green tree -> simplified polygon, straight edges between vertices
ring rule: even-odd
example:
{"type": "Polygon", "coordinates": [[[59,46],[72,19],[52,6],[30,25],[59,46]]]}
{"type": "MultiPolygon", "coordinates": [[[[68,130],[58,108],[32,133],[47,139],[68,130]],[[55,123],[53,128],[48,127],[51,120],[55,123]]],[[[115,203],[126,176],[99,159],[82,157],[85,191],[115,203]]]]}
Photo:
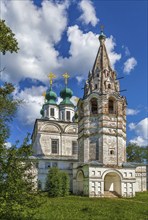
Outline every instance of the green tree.
{"type": "Polygon", "coordinates": [[[135,143],[131,143],[129,142],[126,149],[127,157],[127,161],[130,162],[134,162],[141,163],[146,162],[146,159],[148,162],[148,147],[141,147],[139,146],[135,143]]]}
{"type": "Polygon", "coordinates": [[[12,84],[8,83],[5,83],[4,85],[0,87],[0,150],[4,149],[3,148],[3,146],[6,140],[9,136],[9,124],[12,120],[16,111],[19,101],[15,100],[13,100],[12,93],[15,89],[12,84]]]}
{"type": "Polygon", "coordinates": [[[5,148],[1,154],[0,169],[0,219],[16,220],[19,219],[32,219],[36,212],[35,208],[37,208],[39,204],[38,195],[36,189],[36,181],[35,176],[32,171],[35,165],[30,159],[29,157],[32,153],[30,144],[28,142],[30,137],[26,137],[20,149],[13,145],[10,149],[5,148]]]}
{"type": "Polygon", "coordinates": [[[57,167],[53,167],[49,169],[46,181],[46,191],[48,192],[48,196],[52,197],[56,197],[65,196],[69,194],[69,178],[68,174],[62,171],[60,171],[57,167]]]}
{"type": "Polygon", "coordinates": [[[62,184],[62,196],[68,196],[69,195],[70,187],[70,180],[68,174],[65,172],[61,172],[62,184]]]}
{"type": "MultiPolygon", "coordinates": [[[[30,156],[32,151],[31,146],[28,142],[29,141],[29,137],[26,138],[20,148],[13,146],[8,149],[5,144],[10,134],[10,123],[13,119],[19,103],[19,101],[13,99],[12,93],[15,89],[13,85],[9,83],[5,83],[0,86],[0,219],[7,220],[12,219],[10,220],[16,219],[14,220],[32,219],[33,215],[35,214],[36,208],[39,204],[37,194],[37,190],[36,192],[34,183],[35,177],[32,172],[32,168],[34,167],[34,162],[30,160],[30,156]]],[[[4,54],[9,51],[10,52],[18,52],[18,44],[10,28],[6,26],[4,21],[0,20],[0,51],[4,54]]]]}
{"type": "Polygon", "coordinates": [[[9,51],[9,52],[13,53],[14,52],[18,52],[19,48],[18,47],[18,43],[15,37],[14,38],[15,34],[12,31],[5,23],[5,21],[0,19],[0,51],[4,54],[9,51]]]}

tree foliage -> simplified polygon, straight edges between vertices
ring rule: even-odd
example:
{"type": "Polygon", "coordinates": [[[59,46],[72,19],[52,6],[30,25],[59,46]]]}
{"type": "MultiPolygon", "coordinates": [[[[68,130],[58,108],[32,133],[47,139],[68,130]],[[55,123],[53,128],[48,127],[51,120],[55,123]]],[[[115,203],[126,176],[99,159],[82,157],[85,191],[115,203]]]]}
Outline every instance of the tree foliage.
{"type": "Polygon", "coordinates": [[[52,197],[56,197],[65,196],[69,195],[69,177],[67,173],[59,170],[57,167],[53,167],[51,168],[50,168],[47,176],[46,185],[46,189],[48,193],[49,196],[52,197]]]}
{"type": "Polygon", "coordinates": [[[127,146],[126,150],[127,156],[127,161],[130,162],[135,162],[139,163],[148,162],[148,147],[139,147],[137,144],[133,143],[129,143],[127,146]]]}
{"type": "Polygon", "coordinates": [[[31,155],[31,147],[28,142],[30,137],[26,137],[20,149],[13,145],[10,149],[4,148],[1,154],[0,165],[0,219],[12,219],[10,220],[17,219],[31,219],[35,213],[35,208],[39,205],[36,188],[35,174],[33,174],[34,163],[30,160],[29,156],[31,155]]]}
{"type": "Polygon", "coordinates": [[[13,100],[12,93],[14,90],[15,89],[12,84],[8,83],[5,83],[4,85],[0,87],[0,148],[2,148],[4,143],[8,137],[9,135],[9,124],[12,120],[17,108],[19,102],[17,100],[13,100]]]}
{"type": "Polygon", "coordinates": [[[12,52],[17,52],[19,50],[18,45],[18,43],[15,37],[14,38],[15,34],[12,31],[5,23],[5,21],[0,19],[0,51],[4,54],[9,51],[9,52],[14,53],[12,52]]]}
{"type": "MultiPolygon", "coordinates": [[[[9,123],[12,121],[18,106],[19,102],[18,100],[14,100],[12,94],[15,88],[11,83],[6,83],[0,86],[0,219],[7,220],[16,220],[31,219],[35,213],[36,209],[35,208],[40,204],[38,201],[37,192],[35,189],[35,177],[32,171],[34,167],[34,162],[30,160],[30,156],[32,151],[29,142],[29,137],[27,136],[24,141],[21,147],[13,146],[9,148],[6,147],[7,138],[8,138],[10,134],[9,123]]],[[[4,54],[9,51],[10,52],[18,52],[18,44],[10,28],[5,25],[5,21],[0,20],[0,51],[4,54]]]]}

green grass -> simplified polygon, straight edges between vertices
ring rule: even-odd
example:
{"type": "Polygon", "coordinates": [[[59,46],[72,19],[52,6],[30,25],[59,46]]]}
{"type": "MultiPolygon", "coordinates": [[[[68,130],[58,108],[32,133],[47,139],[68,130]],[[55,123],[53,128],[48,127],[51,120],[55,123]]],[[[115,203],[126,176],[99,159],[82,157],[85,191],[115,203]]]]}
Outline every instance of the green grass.
{"type": "Polygon", "coordinates": [[[43,202],[42,206],[37,210],[36,218],[40,220],[148,220],[148,192],[141,193],[137,193],[136,197],[132,198],[125,199],[119,198],[92,198],[76,196],[71,196],[63,198],[48,198],[45,194],[40,198],[43,202]]]}

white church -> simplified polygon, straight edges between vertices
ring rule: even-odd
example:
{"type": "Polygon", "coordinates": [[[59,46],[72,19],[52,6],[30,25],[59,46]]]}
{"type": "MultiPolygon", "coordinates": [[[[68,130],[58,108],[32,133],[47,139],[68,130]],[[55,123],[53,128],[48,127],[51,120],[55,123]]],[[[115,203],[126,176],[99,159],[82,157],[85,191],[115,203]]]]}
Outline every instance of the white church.
{"type": "Polygon", "coordinates": [[[106,37],[102,30],[99,37],[100,44],[92,70],[89,73],[84,89],[84,95],[82,99],[80,98],[76,107],[70,100],[73,94],[72,90],[67,86],[68,74],[64,74],[65,82],[65,87],[60,93],[62,100],[60,104],[57,104],[57,96],[52,87],[52,81],[55,76],[54,74],[49,74],[50,82],[50,87],[45,94],[45,102],[41,110],[41,119],[36,119],[32,136],[32,140],[34,153],[33,158],[37,159],[38,163],[37,172],[37,179],[40,183],[43,190],[44,190],[48,169],[55,166],[69,174],[70,180],[70,187],[73,194],[79,194],[91,197],[120,196],[118,197],[131,197],[135,196],[135,192],[146,191],[148,183],[148,167],[143,165],[138,165],[126,162],[126,104],[127,106],[126,98],[120,94],[120,87],[119,82],[116,77],[116,72],[111,67],[105,44],[106,37]]]}

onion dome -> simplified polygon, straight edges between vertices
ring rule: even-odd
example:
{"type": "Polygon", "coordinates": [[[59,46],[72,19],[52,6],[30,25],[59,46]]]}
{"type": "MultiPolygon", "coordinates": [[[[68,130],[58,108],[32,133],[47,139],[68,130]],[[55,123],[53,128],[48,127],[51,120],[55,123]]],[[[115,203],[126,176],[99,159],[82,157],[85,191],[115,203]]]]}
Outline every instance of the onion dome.
{"type": "Polygon", "coordinates": [[[46,104],[56,104],[57,95],[56,94],[52,89],[52,87],[49,87],[51,88],[47,90],[46,93],[45,97],[47,101],[46,104]]]}
{"type": "Polygon", "coordinates": [[[71,89],[67,87],[65,87],[60,93],[60,97],[64,100],[59,104],[62,105],[69,105],[74,106],[74,105],[70,100],[71,96],[72,98],[73,93],[71,89]]]}

